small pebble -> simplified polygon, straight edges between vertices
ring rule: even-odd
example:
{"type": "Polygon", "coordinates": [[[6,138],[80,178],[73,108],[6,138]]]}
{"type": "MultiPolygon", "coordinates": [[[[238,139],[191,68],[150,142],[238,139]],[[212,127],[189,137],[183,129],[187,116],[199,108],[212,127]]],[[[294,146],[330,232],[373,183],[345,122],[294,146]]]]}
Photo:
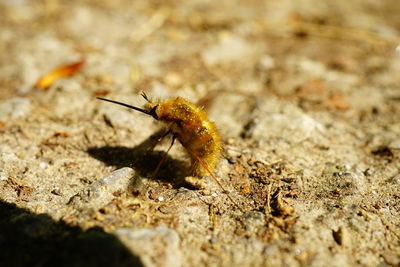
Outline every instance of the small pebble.
{"type": "Polygon", "coordinates": [[[333,231],[333,236],[336,242],[343,247],[347,248],[350,247],[351,243],[351,239],[348,230],[344,226],[340,226],[338,230],[337,231],[333,231]]]}
{"type": "Polygon", "coordinates": [[[128,249],[135,255],[139,257],[144,266],[183,266],[183,254],[180,245],[180,238],[177,232],[165,226],[159,226],[155,228],[145,228],[141,229],[131,228],[121,228],[116,230],[115,234],[128,249]]]}
{"type": "Polygon", "coordinates": [[[31,110],[31,104],[29,98],[16,97],[8,100],[0,104],[0,120],[5,121],[22,117],[29,115],[29,114],[31,110]]]}
{"type": "Polygon", "coordinates": [[[374,174],[374,170],[370,168],[368,168],[364,171],[364,175],[367,176],[372,176],[374,174]]]}
{"type": "Polygon", "coordinates": [[[115,192],[128,190],[128,187],[131,183],[132,178],[135,174],[133,169],[126,167],[124,167],[113,172],[95,182],[70,199],[69,204],[77,208],[87,208],[96,210],[105,205],[115,198],[114,194],[115,192]]]}
{"type": "Polygon", "coordinates": [[[62,194],[59,188],[55,188],[50,192],[53,194],[58,196],[62,196],[62,194]]]}
{"type": "Polygon", "coordinates": [[[39,165],[40,168],[43,169],[47,167],[47,163],[44,162],[40,162],[39,165]]]}
{"type": "Polygon", "coordinates": [[[0,180],[1,180],[3,181],[8,180],[8,178],[4,173],[0,171],[0,180]]]}

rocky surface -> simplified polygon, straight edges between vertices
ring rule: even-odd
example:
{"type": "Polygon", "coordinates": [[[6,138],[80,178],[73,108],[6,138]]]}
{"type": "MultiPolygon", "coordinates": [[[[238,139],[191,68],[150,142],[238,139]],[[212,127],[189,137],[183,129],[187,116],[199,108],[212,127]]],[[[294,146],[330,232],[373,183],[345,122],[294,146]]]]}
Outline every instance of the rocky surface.
{"type": "Polygon", "coordinates": [[[400,261],[400,59],[395,50],[400,43],[400,5],[395,0],[373,1],[169,1],[0,1],[0,206],[1,266],[103,266],[398,266],[400,261]],[[165,99],[182,96],[204,107],[217,126],[225,146],[215,174],[225,188],[224,193],[209,176],[203,177],[199,187],[190,179],[190,157],[177,141],[157,174],[153,174],[171,140],[169,136],[152,149],[164,126],[150,117],[128,109],[97,100],[96,95],[139,106],[147,103],[139,94],[143,91],[152,99],[165,99]],[[80,61],[86,62],[74,76],[58,80],[45,90],[34,87],[39,78],[58,67],[80,61]],[[241,207],[242,212],[230,200],[227,194],[241,207]]]}

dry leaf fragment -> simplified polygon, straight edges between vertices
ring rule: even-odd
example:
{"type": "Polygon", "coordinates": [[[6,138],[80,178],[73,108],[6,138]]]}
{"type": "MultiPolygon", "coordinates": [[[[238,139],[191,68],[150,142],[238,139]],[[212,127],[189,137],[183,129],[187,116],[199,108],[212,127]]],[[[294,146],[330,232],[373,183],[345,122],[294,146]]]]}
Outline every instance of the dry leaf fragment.
{"type": "Polygon", "coordinates": [[[99,89],[101,90],[96,90],[94,93],[95,96],[98,97],[105,96],[111,93],[111,91],[106,89],[99,89]]]}
{"type": "Polygon", "coordinates": [[[54,132],[52,135],[52,137],[61,137],[59,136],[64,137],[70,137],[70,134],[66,132],[54,132]]]}
{"type": "Polygon", "coordinates": [[[41,77],[35,85],[34,87],[39,89],[44,90],[48,89],[55,81],[61,78],[68,77],[72,76],[73,75],[81,68],[84,63],[84,60],[79,61],[71,64],[61,66],[51,71],[45,75],[41,77]]]}

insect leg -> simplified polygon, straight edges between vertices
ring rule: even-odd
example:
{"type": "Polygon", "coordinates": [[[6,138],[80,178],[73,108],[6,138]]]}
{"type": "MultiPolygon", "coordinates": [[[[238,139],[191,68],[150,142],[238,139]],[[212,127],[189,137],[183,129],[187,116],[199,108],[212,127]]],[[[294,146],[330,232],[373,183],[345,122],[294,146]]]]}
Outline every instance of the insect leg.
{"type": "MultiPolygon", "coordinates": [[[[173,134],[172,141],[169,147],[166,152],[165,151],[159,163],[158,164],[156,169],[153,175],[154,178],[157,174],[162,164],[165,160],[167,155],[172,147],[174,143],[176,138],[177,138],[176,134],[173,134]]],[[[171,132],[171,130],[167,131],[170,132],[171,132]]]]}
{"type": "MultiPolygon", "coordinates": [[[[198,162],[210,175],[215,181],[223,191],[223,192],[227,192],[223,186],[215,176],[210,170],[201,158],[199,157],[194,153],[188,150],[187,150],[198,162]]],[[[232,198],[229,194],[228,192],[227,195],[227,196],[230,201],[243,213],[245,213],[245,212],[232,198]]]]}
{"type": "Polygon", "coordinates": [[[172,131],[170,128],[169,130],[162,134],[156,141],[147,151],[148,152],[152,152],[154,149],[165,137],[171,133],[172,133],[172,131]]]}

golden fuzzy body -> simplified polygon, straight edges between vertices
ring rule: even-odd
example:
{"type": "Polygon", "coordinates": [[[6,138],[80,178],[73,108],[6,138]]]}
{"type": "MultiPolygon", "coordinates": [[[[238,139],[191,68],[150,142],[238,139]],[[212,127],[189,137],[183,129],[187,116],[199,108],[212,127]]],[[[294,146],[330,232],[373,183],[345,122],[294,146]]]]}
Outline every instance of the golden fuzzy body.
{"type": "Polygon", "coordinates": [[[201,108],[185,99],[180,97],[158,102],[149,102],[144,108],[149,111],[153,110],[155,118],[166,123],[170,127],[172,131],[183,146],[188,151],[192,161],[194,175],[200,177],[208,173],[208,170],[213,171],[218,163],[222,148],[221,143],[221,139],[213,122],[209,121],[205,112],[201,108]],[[204,168],[199,160],[209,169],[207,170],[204,168]]]}

